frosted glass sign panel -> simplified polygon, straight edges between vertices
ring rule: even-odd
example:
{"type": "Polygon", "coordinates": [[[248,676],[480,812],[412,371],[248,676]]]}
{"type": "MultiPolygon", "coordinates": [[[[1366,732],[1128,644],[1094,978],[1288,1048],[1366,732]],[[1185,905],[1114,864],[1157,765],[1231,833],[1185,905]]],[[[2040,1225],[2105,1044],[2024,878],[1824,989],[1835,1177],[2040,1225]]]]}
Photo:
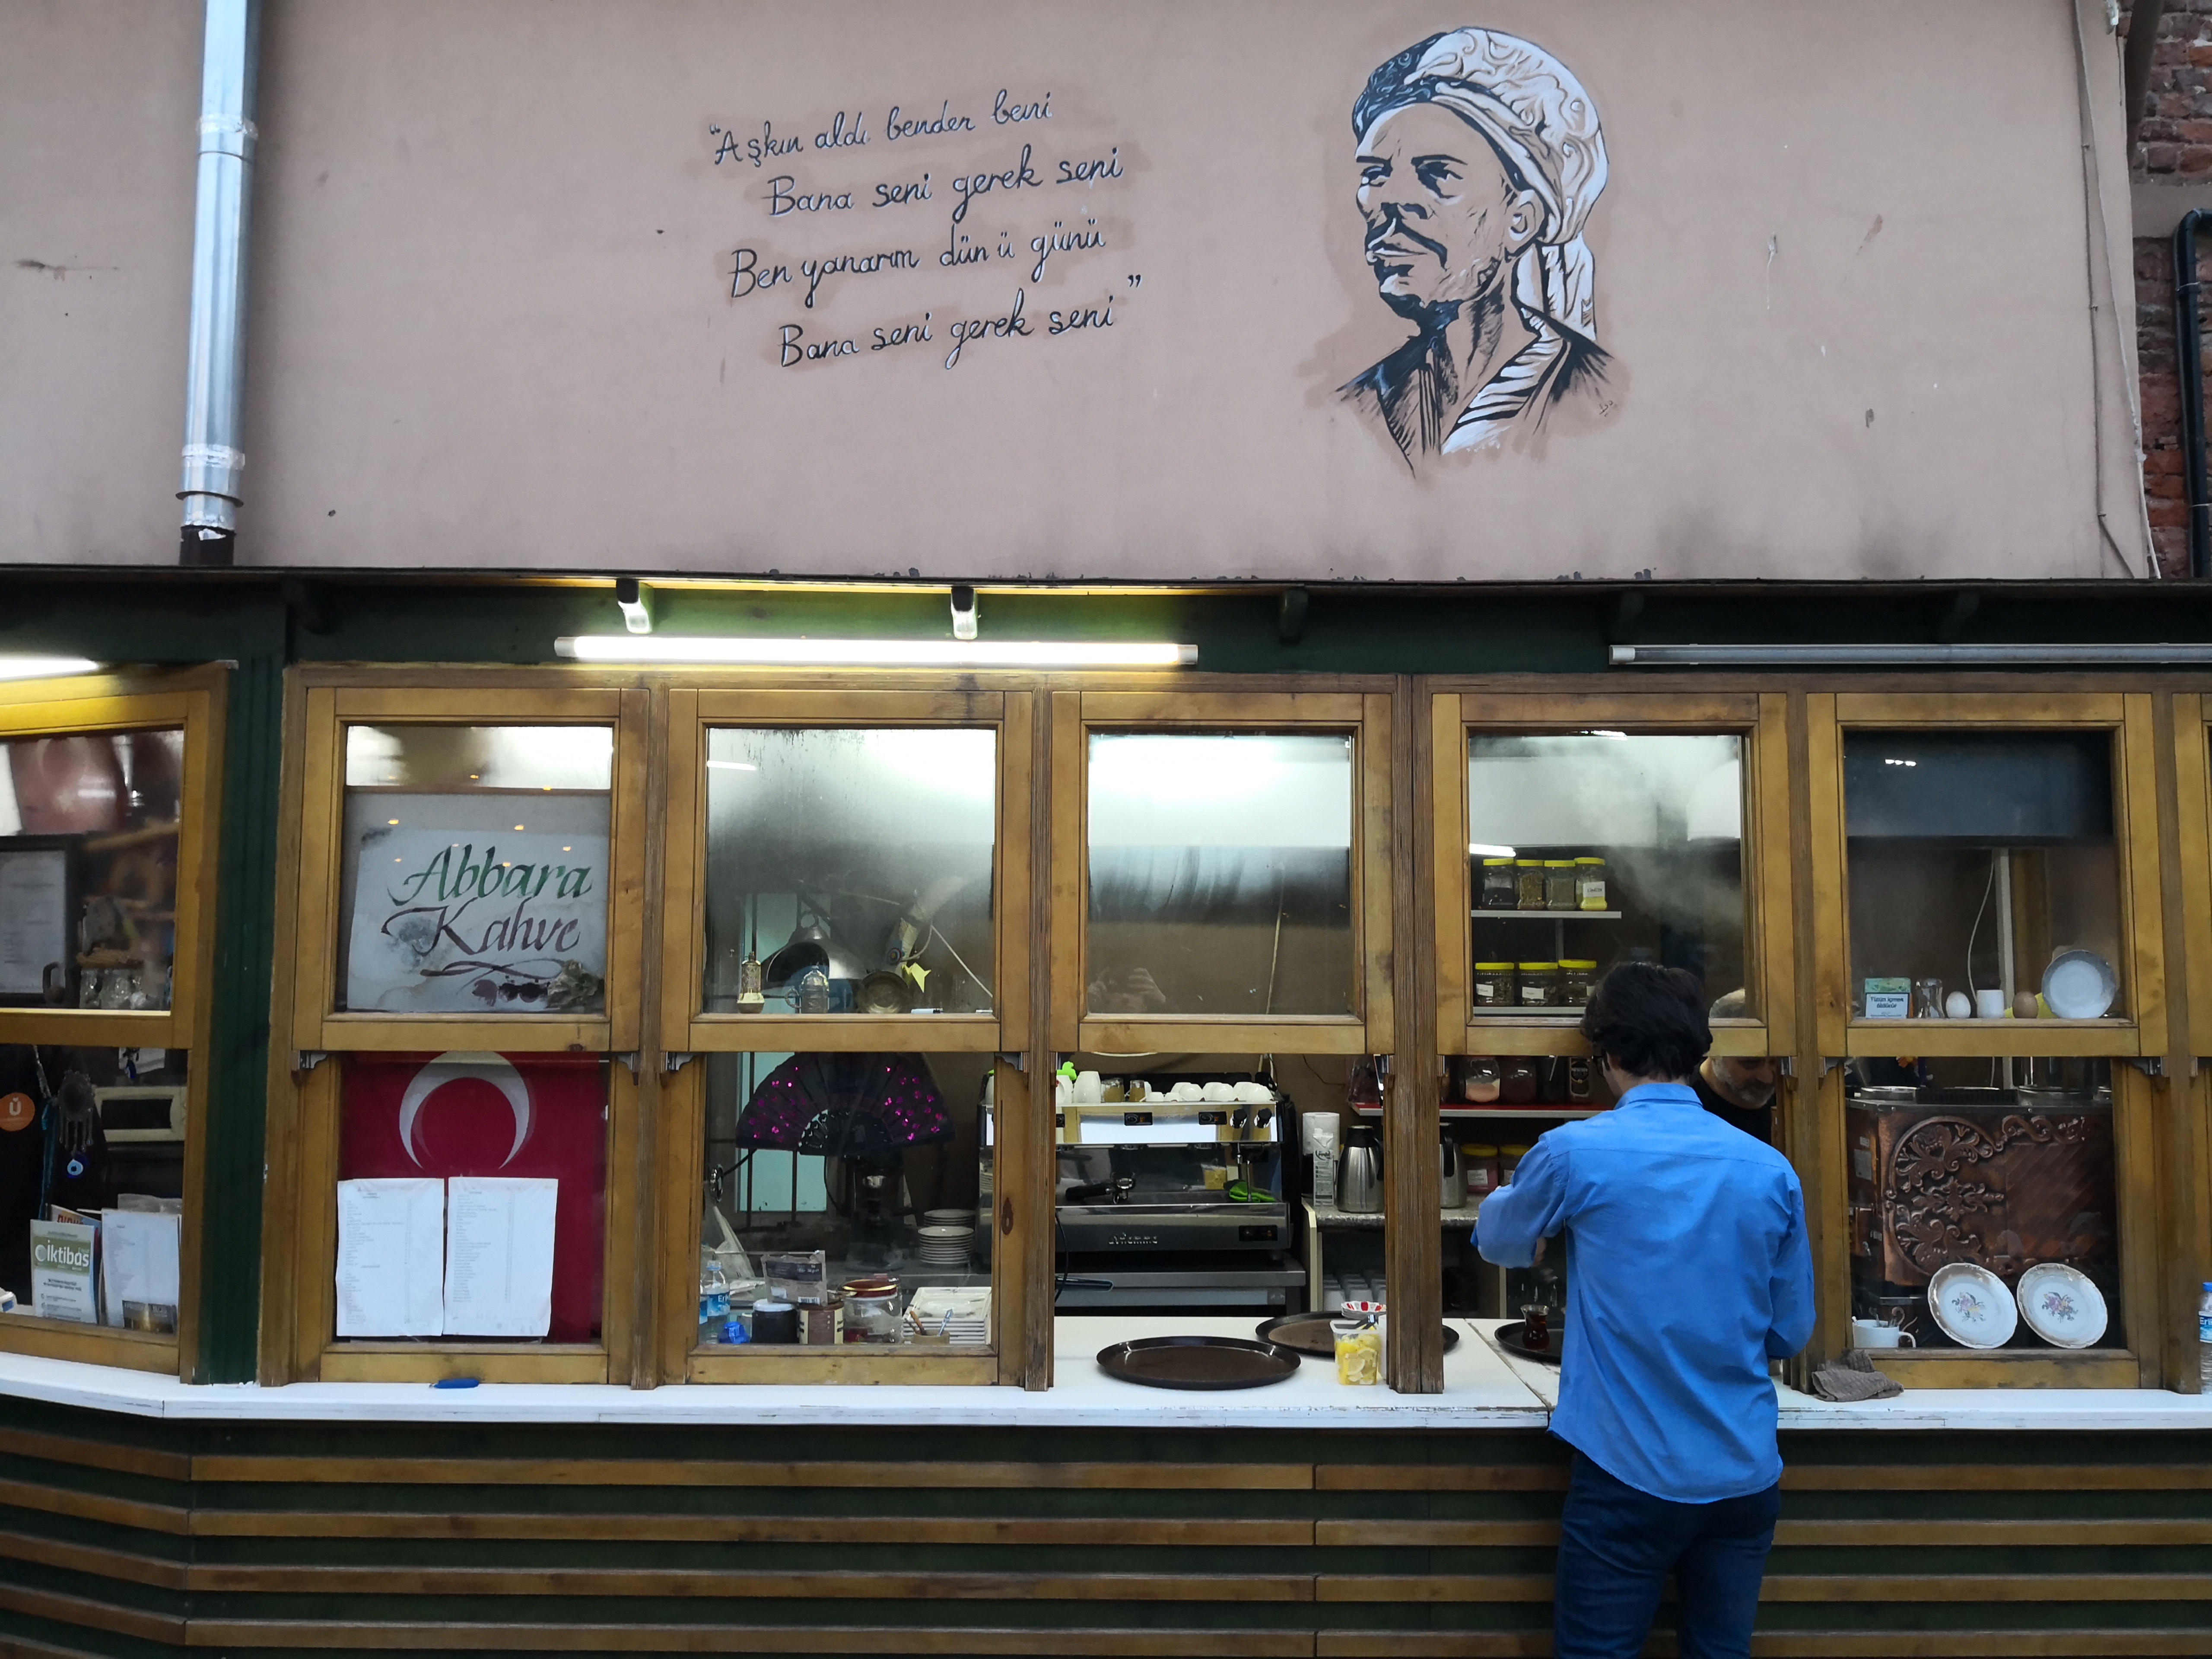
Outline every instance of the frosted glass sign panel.
{"type": "Polygon", "coordinates": [[[705,763],[707,941],[703,993],[707,1012],[987,1012],[994,1006],[993,902],[998,735],[990,728],[716,728],[708,732],[705,763]]]}
{"type": "Polygon", "coordinates": [[[179,729],[23,738],[0,744],[0,1006],[67,1006],[125,1011],[165,1010],[172,1005],[185,737],[179,729]]]}
{"type": "Polygon", "coordinates": [[[1619,961],[1646,960],[1688,969],[1731,1017],[1757,1016],[1757,996],[1746,953],[1741,738],[1734,735],[1646,735],[1597,730],[1542,735],[1469,735],[1468,757],[1473,1014],[1480,1020],[1578,1012],[1592,984],[1619,961]]]}
{"type": "Polygon", "coordinates": [[[2110,735],[2100,732],[1856,732],[1844,734],[1844,778],[1848,855],[1851,1007],[1859,1018],[2089,1018],[2126,1015],[2110,735]]]}
{"type": "Polygon", "coordinates": [[[582,1014],[605,1010],[613,731],[610,726],[349,726],[347,729],[337,1009],[354,1012],[582,1014]]]}
{"type": "Polygon", "coordinates": [[[1093,734],[1088,773],[1089,950],[1086,1006],[1093,1015],[1158,1013],[1229,1016],[1348,1015],[1357,1012],[1352,899],[1353,743],[1349,735],[1093,734]]]}

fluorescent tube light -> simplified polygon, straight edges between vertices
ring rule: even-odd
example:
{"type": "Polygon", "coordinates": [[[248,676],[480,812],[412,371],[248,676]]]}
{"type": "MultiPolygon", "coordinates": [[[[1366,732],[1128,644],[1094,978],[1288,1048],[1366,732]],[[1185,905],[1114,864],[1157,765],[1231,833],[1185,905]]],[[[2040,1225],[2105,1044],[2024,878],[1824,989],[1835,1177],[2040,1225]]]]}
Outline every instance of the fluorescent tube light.
{"type": "Polygon", "coordinates": [[[0,655],[0,680],[20,680],[74,675],[97,672],[100,665],[93,660],[78,657],[62,656],[0,655]]]}
{"type": "Polygon", "coordinates": [[[1516,849],[1510,846],[1470,842],[1468,848],[1469,856],[1513,858],[1517,856],[1516,849]]]}
{"type": "Polygon", "coordinates": [[[587,635],[556,638],[555,650],[562,659],[598,663],[794,666],[1037,668],[1133,668],[1186,666],[1197,662],[1195,645],[1164,642],[1074,641],[969,641],[935,640],[587,635]]]}
{"type": "Polygon", "coordinates": [[[2212,643],[2068,643],[1618,645],[1608,647],[1613,666],[1846,666],[1878,665],[1936,666],[2212,665],[2212,643]]]}

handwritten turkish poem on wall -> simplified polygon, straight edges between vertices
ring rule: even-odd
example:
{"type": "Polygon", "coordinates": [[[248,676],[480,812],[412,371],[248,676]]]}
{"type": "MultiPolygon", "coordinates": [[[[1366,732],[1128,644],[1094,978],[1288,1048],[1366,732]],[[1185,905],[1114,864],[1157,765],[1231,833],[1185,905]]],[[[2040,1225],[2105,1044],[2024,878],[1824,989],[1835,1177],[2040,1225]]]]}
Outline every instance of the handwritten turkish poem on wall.
{"type": "Polygon", "coordinates": [[[988,353],[1077,345],[1126,325],[1144,279],[1127,255],[1127,220],[1119,200],[1134,162],[1121,143],[1054,106],[1050,88],[1000,88],[986,94],[941,99],[925,107],[842,110],[789,122],[781,115],[708,124],[706,134],[717,177],[729,179],[744,197],[721,273],[730,306],[759,322],[763,354],[779,371],[826,372],[858,360],[925,355],[951,372],[988,353]]]}

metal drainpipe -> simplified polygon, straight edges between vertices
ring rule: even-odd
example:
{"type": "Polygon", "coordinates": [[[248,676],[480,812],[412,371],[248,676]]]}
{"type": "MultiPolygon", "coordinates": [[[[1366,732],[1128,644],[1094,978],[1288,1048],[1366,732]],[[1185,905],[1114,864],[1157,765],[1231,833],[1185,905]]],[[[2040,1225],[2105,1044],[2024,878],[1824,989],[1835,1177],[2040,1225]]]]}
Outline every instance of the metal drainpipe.
{"type": "Polygon", "coordinates": [[[2200,580],[2212,574],[2212,488],[2208,488],[2203,378],[2198,298],[2197,240],[2199,222],[2212,216],[2203,210],[2191,210],[2182,216],[2174,234],[2174,317],[2188,517],[2189,576],[2200,580]]]}
{"type": "Polygon", "coordinates": [[[184,502],[179,562],[185,566],[228,566],[233,562],[240,487],[247,247],[253,151],[259,0],[206,0],[185,429],[179,498],[184,502]]]}

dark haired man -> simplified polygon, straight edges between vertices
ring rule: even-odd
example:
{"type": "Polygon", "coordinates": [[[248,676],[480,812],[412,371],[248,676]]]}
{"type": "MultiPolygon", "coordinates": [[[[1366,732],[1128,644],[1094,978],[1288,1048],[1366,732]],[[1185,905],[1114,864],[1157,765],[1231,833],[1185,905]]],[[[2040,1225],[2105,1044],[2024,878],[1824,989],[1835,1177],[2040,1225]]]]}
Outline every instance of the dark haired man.
{"type": "Polygon", "coordinates": [[[1528,1266],[1541,1240],[1564,1232],[1569,1280],[1559,1399],[1551,1428],[1576,1449],[1556,1577],[1554,1653],[1558,1659],[1622,1659],[1642,1652],[1668,1575],[1676,1578],[1682,1659],[1740,1659],[1747,1654],[1759,1590],[1779,1506],[1777,1405],[1767,1364],[1802,1347],[1814,1326],[1813,1278],[1800,1184],[1783,1156],[1706,1112],[1688,1081],[1710,1048],[1710,1027],[1698,981],[1681,970],[1633,962],[1613,969],[1590,999],[1581,1026],[1619,1099],[1614,1110],[1548,1132],[1479,1211],[1477,1243],[1486,1259],[1507,1266],[1528,1266]]]}

